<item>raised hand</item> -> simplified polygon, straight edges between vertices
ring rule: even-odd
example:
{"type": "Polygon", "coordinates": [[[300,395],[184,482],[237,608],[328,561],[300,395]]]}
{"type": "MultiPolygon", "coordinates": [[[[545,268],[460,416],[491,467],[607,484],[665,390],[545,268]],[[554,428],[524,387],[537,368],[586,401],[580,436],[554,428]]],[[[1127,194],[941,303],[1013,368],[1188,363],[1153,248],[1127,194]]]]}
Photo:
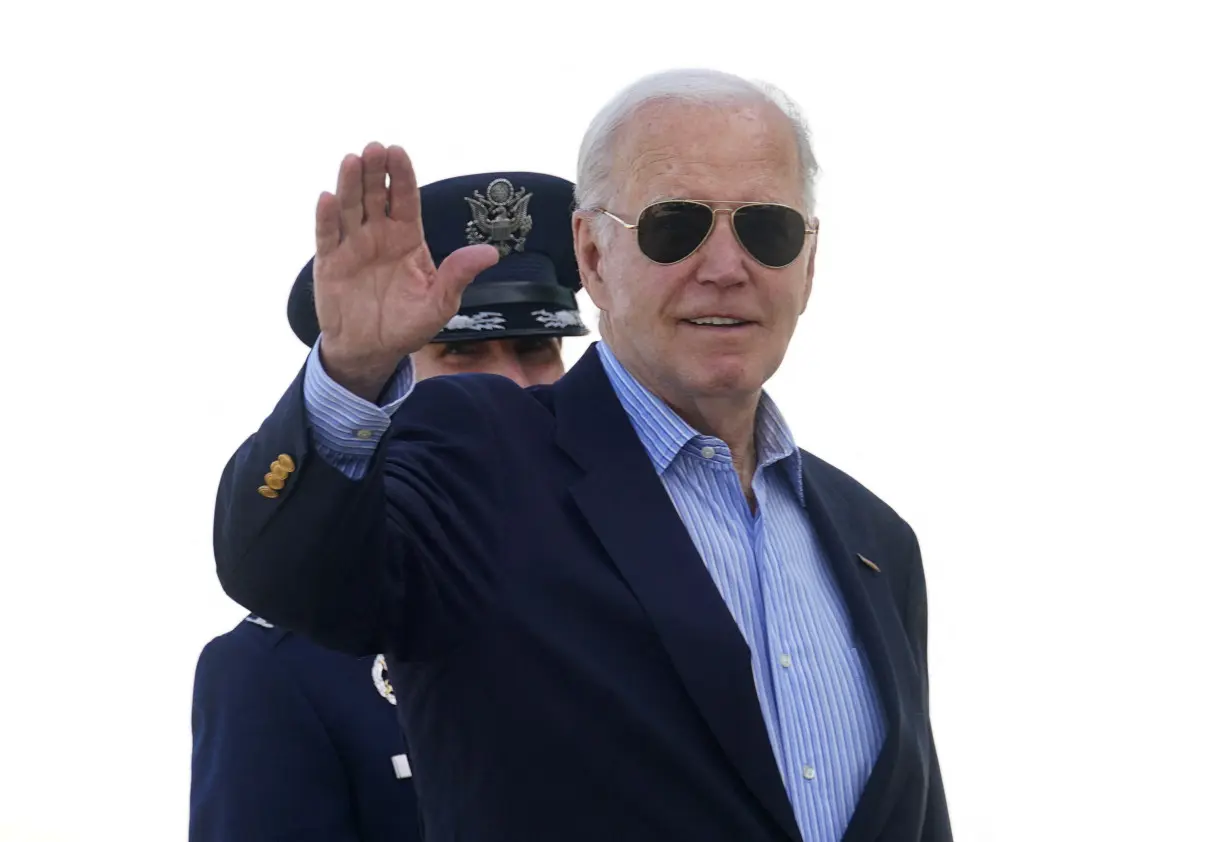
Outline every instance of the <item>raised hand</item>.
{"type": "Polygon", "coordinates": [[[403,148],[369,143],[360,156],[347,155],[339,169],[337,194],[322,193],[317,204],[314,294],[321,335],[321,359],[329,375],[350,392],[373,401],[402,359],[427,344],[458,310],[461,293],[473,278],[498,260],[498,251],[490,245],[467,246],[452,253],[436,269],[424,237],[419,193],[411,162],[403,148]]]}

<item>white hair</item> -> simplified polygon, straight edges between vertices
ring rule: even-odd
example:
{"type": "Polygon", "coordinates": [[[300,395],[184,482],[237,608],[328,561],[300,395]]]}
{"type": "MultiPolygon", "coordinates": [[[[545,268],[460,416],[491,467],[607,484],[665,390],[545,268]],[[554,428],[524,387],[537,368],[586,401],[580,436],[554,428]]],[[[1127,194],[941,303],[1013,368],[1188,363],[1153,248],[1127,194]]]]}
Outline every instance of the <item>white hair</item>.
{"type": "Polygon", "coordinates": [[[579,208],[598,208],[614,200],[617,190],[612,178],[616,138],[620,130],[641,107],[654,102],[675,102],[718,107],[737,103],[766,104],[777,108],[789,121],[795,139],[801,172],[804,209],[809,216],[814,213],[814,183],[821,173],[811,143],[810,133],[800,109],[784,92],[768,83],[753,81],[715,70],[701,69],[673,69],[646,76],[626,87],[608,102],[592,120],[580,146],[576,184],[576,200],[579,208]]]}

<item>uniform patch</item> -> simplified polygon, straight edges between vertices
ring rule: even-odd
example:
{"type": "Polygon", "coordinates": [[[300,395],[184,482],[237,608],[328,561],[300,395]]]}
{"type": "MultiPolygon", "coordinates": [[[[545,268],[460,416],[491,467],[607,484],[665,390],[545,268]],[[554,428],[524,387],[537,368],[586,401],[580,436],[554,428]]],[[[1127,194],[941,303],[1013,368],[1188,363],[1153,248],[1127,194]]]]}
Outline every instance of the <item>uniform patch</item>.
{"type": "Polygon", "coordinates": [[[381,654],[376,656],[373,662],[371,673],[373,682],[380,695],[390,703],[396,705],[396,700],[393,688],[389,680],[387,664],[384,656],[381,654]]]}

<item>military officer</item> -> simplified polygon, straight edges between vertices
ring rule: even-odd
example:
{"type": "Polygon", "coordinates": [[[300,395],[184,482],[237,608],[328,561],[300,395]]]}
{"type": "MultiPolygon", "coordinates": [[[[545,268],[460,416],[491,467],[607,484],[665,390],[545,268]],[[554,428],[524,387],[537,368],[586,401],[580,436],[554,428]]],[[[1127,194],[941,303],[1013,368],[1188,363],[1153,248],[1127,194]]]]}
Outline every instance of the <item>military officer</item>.
{"type": "MultiPolygon", "coordinates": [[[[420,835],[413,776],[396,717],[396,698],[381,654],[359,658],[331,651],[258,618],[250,615],[231,630],[206,644],[198,661],[193,692],[190,842],[418,840],[420,835]]],[[[423,230],[435,264],[460,247],[480,243],[494,244],[502,257],[464,290],[459,311],[428,346],[411,357],[416,379],[469,371],[501,374],[525,386],[555,382],[563,373],[561,338],[587,334],[574,297],[581,284],[572,243],[573,184],[542,173],[511,172],[467,175],[421,187],[423,230]]],[[[295,334],[310,348],[319,334],[312,294],[312,260],[293,283],[287,314],[295,334]]],[[[260,493],[275,497],[292,465],[272,464],[260,493]]]]}

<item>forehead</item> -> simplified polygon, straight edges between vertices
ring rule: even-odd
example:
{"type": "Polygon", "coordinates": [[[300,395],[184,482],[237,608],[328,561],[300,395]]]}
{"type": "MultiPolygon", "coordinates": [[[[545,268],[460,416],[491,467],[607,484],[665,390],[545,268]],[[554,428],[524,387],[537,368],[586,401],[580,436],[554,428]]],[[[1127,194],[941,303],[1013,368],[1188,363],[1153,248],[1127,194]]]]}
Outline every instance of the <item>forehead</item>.
{"type": "Polygon", "coordinates": [[[655,103],[638,110],[622,131],[616,146],[614,177],[618,180],[620,198],[645,203],[671,197],[744,201],[765,201],[798,202],[801,188],[797,145],[788,120],[778,109],[765,105],[704,106],[678,103],[655,103]]]}

